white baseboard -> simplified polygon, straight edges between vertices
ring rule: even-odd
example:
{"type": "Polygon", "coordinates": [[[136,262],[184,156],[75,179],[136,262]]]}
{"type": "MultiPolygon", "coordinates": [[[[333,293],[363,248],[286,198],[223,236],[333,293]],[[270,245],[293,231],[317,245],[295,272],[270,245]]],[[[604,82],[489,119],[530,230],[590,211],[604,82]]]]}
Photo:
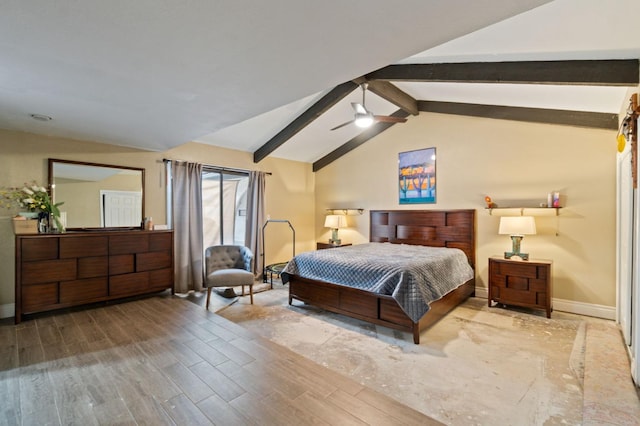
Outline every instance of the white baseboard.
{"type": "MultiPolygon", "coordinates": [[[[611,320],[616,320],[616,308],[614,307],[567,300],[554,298],[553,301],[553,309],[558,311],[594,317],[611,320]]],[[[476,287],[474,296],[487,299],[488,297],[488,289],[481,287],[476,287]]]]}
{"type": "Polygon", "coordinates": [[[616,307],[594,304],[580,302],[553,298],[553,306],[554,310],[582,315],[595,317],[610,320],[616,320],[616,307]]]}
{"type": "Polygon", "coordinates": [[[481,298],[488,299],[488,291],[486,288],[482,287],[476,287],[475,292],[475,296],[481,298]]]}
{"type": "Polygon", "coordinates": [[[10,304],[6,304],[0,305],[0,318],[7,318],[15,316],[15,304],[13,303],[8,303],[10,304]]]}
{"type": "MultiPolygon", "coordinates": [[[[611,320],[616,320],[616,308],[608,306],[559,299],[553,298],[553,306],[554,310],[576,314],[589,316],[611,320]]],[[[0,318],[6,318],[15,316],[15,305],[12,303],[8,304],[0,305],[0,318]]],[[[475,290],[475,297],[488,299],[488,292],[486,288],[478,287],[475,290]]]]}

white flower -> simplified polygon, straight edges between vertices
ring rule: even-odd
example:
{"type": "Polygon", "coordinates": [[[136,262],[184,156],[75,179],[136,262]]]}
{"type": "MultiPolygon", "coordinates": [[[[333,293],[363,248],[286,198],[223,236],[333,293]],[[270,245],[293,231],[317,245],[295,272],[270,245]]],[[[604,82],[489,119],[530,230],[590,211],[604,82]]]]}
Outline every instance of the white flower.
{"type": "Polygon", "coordinates": [[[24,198],[22,202],[25,204],[34,204],[36,201],[32,198],[26,198],[25,200],[24,198]]]}
{"type": "Polygon", "coordinates": [[[24,187],[22,191],[27,194],[29,195],[33,195],[35,193],[32,190],[26,187],[24,187]]]}

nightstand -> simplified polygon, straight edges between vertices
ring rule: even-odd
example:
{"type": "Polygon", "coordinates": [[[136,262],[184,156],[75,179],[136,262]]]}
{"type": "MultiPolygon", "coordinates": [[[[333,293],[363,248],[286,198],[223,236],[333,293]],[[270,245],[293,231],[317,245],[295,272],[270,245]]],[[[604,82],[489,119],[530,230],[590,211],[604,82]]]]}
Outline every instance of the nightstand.
{"type": "Polygon", "coordinates": [[[512,305],[545,310],[549,319],[552,311],[552,268],[553,262],[549,260],[533,260],[525,261],[505,259],[497,256],[489,257],[489,274],[488,304],[490,308],[493,301],[507,305],[512,305]]]}
{"type": "Polygon", "coordinates": [[[331,244],[329,243],[317,242],[317,250],[334,248],[339,247],[350,246],[353,244],[349,243],[344,243],[337,245],[331,244]]]}

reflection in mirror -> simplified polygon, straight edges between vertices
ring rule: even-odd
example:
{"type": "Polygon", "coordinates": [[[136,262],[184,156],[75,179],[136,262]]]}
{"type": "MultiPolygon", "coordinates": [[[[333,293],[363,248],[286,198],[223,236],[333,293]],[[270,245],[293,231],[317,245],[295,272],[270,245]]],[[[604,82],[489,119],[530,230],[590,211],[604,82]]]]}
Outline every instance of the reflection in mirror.
{"type": "Polygon", "coordinates": [[[49,183],[54,203],[65,202],[60,206],[61,218],[66,224],[67,229],[88,228],[139,227],[144,217],[144,169],[93,163],[78,162],[65,160],[49,159],[49,183]]]}

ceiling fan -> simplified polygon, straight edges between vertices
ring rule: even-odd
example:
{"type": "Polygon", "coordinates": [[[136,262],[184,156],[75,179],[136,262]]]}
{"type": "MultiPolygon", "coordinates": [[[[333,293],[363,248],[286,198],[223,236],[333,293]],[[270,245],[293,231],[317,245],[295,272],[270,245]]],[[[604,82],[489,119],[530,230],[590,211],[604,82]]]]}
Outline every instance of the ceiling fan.
{"type": "Polygon", "coordinates": [[[407,118],[379,115],[375,115],[365,107],[365,95],[368,85],[367,83],[361,83],[360,86],[362,90],[362,103],[358,103],[352,102],[351,105],[354,110],[354,119],[339,125],[331,129],[332,131],[343,127],[352,123],[359,127],[364,128],[371,126],[373,123],[378,122],[403,123],[407,121],[407,118]]]}

